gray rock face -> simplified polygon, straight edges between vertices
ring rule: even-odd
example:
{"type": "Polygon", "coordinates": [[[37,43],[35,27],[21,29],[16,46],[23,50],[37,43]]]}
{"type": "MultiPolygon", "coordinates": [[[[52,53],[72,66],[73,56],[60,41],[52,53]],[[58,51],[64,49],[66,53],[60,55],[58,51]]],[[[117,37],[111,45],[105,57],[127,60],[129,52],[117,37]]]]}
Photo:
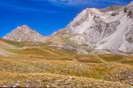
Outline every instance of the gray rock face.
{"type": "Polygon", "coordinates": [[[23,25],[18,27],[10,33],[5,36],[4,35],[4,39],[17,41],[20,42],[28,41],[37,42],[44,42],[45,41],[45,37],[37,32],[33,30],[26,25],[23,25]]]}
{"type": "Polygon", "coordinates": [[[66,34],[70,35],[71,36],[69,39],[77,43],[78,44],[83,45],[85,44],[93,47],[94,49],[103,50],[119,51],[129,53],[129,52],[133,52],[133,3],[132,1],[129,5],[125,6],[118,6],[110,7],[102,9],[90,8],[83,10],[68,26],[64,29],[66,34]]]}
{"type": "Polygon", "coordinates": [[[70,26],[69,24],[67,29],[69,30],[69,33],[73,33],[78,36],[75,36],[75,38],[73,38],[75,41],[76,37],[78,41],[82,42],[86,42],[88,44],[95,44],[99,41],[108,36],[116,30],[117,25],[121,24],[120,23],[119,20],[110,20],[112,19],[110,15],[110,19],[105,19],[108,18],[109,18],[109,14],[106,14],[101,12],[97,9],[92,8],[94,9],[92,9],[87,9],[82,12],[76,17],[72,23],[70,23],[70,26]],[[83,17],[85,20],[79,18],[83,17]],[[81,37],[82,35],[82,39],[81,37]],[[108,21],[110,22],[107,22],[108,21]],[[77,25],[78,24],[80,25],[77,25]],[[76,25],[78,26],[75,26],[76,25]]]}

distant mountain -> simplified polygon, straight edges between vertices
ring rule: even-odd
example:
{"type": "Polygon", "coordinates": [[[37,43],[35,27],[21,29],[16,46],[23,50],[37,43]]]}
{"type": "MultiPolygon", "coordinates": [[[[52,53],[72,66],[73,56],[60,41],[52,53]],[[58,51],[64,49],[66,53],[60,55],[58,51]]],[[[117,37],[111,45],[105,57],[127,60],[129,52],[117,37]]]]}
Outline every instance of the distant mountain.
{"type": "Polygon", "coordinates": [[[4,39],[17,41],[22,42],[26,41],[39,42],[44,42],[45,41],[45,37],[34,30],[33,30],[29,27],[27,25],[23,25],[18,27],[12,31],[10,32],[12,33],[10,33],[5,36],[4,35],[4,39]]]}
{"type": "Polygon", "coordinates": [[[67,49],[78,52],[79,53],[104,53],[117,53],[121,54],[126,53],[133,53],[133,3],[132,1],[129,5],[125,6],[112,6],[105,8],[100,9],[94,8],[88,8],[84,10],[74,18],[72,22],[69,24],[63,29],[57,32],[50,36],[46,37],[33,30],[26,25],[19,26],[10,33],[5,36],[4,39],[17,41],[21,42],[23,41],[42,42],[46,42],[50,45],[48,46],[54,46],[63,49],[67,49]]]}
{"type": "Polygon", "coordinates": [[[98,51],[99,49],[101,53],[102,51],[100,50],[108,51],[109,51],[112,53],[124,52],[128,53],[132,53],[133,51],[133,3],[132,1],[129,5],[125,6],[113,6],[106,8],[100,9],[92,8],[88,8],[84,10],[68,25],[62,30],[58,32],[51,36],[51,39],[48,41],[52,42],[53,46],[55,43],[55,45],[65,47],[69,45],[71,46],[75,46],[76,50],[81,52],[82,50],[84,53],[91,50],[95,50],[98,51]]]}

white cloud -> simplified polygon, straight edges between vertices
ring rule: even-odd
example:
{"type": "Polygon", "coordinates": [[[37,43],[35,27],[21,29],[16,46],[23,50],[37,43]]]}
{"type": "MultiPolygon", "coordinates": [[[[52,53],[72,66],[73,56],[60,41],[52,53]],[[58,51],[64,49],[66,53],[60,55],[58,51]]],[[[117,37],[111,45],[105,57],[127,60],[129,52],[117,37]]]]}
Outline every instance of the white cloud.
{"type": "Polygon", "coordinates": [[[50,0],[48,1],[53,2],[67,5],[75,5],[73,6],[78,5],[87,5],[89,1],[90,0],[50,0]]]}
{"type": "Polygon", "coordinates": [[[78,5],[79,6],[83,6],[96,4],[103,3],[111,3],[118,4],[122,4],[127,2],[127,0],[49,0],[50,2],[54,2],[55,3],[67,5],[74,6],[78,5]]]}

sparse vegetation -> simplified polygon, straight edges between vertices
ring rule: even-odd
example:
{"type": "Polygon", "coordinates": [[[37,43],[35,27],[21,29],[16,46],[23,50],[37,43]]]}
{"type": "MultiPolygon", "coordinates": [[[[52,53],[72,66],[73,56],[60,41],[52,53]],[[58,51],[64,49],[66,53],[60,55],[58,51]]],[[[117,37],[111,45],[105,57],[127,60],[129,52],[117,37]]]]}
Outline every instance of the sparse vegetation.
{"type": "Polygon", "coordinates": [[[9,44],[14,45],[18,47],[23,47],[24,45],[24,43],[20,42],[13,41],[9,40],[6,40],[0,39],[1,40],[9,44]]]}
{"type": "Polygon", "coordinates": [[[49,87],[60,88],[58,87],[65,88],[94,88],[123,88],[128,88],[128,85],[132,85],[126,80],[129,80],[127,76],[125,75],[130,75],[133,68],[132,64],[127,62],[132,60],[132,56],[123,56],[119,55],[103,54],[99,55],[91,54],[86,55],[80,54],[75,54],[74,52],[63,49],[59,49],[54,47],[51,47],[46,44],[42,44],[40,45],[32,46],[29,45],[24,48],[9,48],[8,51],[9,51],[16,54],[15,55],[9,56],[0,56],[0,86],[11,86],[19,84],[21,87],[25,86],[27,81],[30,83],[30,86],[38,87],[39,86],[48,88],[49,85],[49,87]],[[125,69],[127,69],[125,74],[124,75],[124,76],[118,71],[125,72],[125,69]],[[121,83],[121,78],[125,77],[121,83]],[[115,76],[118,75],[120,76],[115,76]]]}
{"type": "Polygon", "coordinates": [[[100,54],[99,57],[106,61],[116,61],[114,62],[119,61],[125,58],[123,57],[125,56],[115,54],[100,54]]]}

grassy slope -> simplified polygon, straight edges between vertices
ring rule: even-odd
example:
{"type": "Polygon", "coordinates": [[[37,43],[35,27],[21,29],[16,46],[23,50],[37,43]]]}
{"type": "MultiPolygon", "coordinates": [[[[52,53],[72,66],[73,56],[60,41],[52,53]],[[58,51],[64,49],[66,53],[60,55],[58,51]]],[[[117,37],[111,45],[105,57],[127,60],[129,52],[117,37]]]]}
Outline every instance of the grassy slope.
{"type": "MultiPolygon", "coordinates": [[[[109,85],[115,86],[115,85],[112,84],[121,85],[123,84],[111,82],[113,81],[108,79],[104,77],[110,72],[114,70],[115,72],[116,67],[118,68],[122,66],[125,68],[126,67],[120,64],[118,65],[114,65],[110,67],[107,67],[109,66],[102,63],[96,64],[98,63],[83,63],[73,60],[75,61],[69,60],[60,60],[62,59],[56,60],[50,60],[43,58],[38,58],[22,57],[18,56],[12,57],[3,57],[1,56],[0,62],[0,66],[1,72],[0,70],[1,77],[0,75],[1,85],[3,84],[10,85],[13,83],[15,84],[15,82],[19,81],[22,83],[26,81],[27,80],[33,81],[40,80],[42,84],[43,83],[47,83],[51,86],[52,82],[51,82],[53,79],[64,80],[63,78],[66,77],[66,81],[67,80],[69,80],[69,77],[73,77],[71,76],[77,77],[73,80],[70,79],[70,83],[72,82],[76,82],[78,86],[82,86],[80,82],[80,81],[83,81],[84,78],[86,78],[86,83],[84,83],[84,85],[89,86],[89,85],[94,86],[90,88],[92,88],[99,85],[103,86],[105,85],[106,87],[104,88],[108,88],[109,85]],[[102,84],[103,81],[99,81],[103,79],[105,84],[102,84]],[[93,80],[89,79],[91,78],[95,78],[93,80]],[[93,81],[94,81],[94,84],[91,84],[93,81]],[[107,81],[110,81],[108,85],[108,83],[107,81]],[[61,79],[60,76],[63,76],[61,79]],[[56,74],[58,75],[56,78],[56,74]],[[44,78],[48,76],[48,78],[44,78]],[[97,83],[96,85],[95,83],[96,81],[97,83]],[[47,80],[44,82],[42,81],[47,80]],[[46,79],[50,78],[49,79],[49,80],[46,79]],[[90,81],[90,84],[87,84],[89,83],[90,81]],[[52,75],[47,75],[50,74],[52,75]],[[33,78],[32,76],[33,74],[33,78]],[[80,80],[81,78],[82,80],[80,80]],[[47,81],[49,82],[46,82],[47,81]],[[80,85],[79,84],[80,83],[80,85]]],[[[120,88],[127,88],[121,86],[120,88]]],[[[120,87],[111,87],[114,88],[118,88],[120,87]]],[[[76,85],[76,84],[71,84],[72,85],[76,85]]],[[[61,85],[63,85],[62,83],[61,85]]],[[[101,88],[100,86],[99,88],[101,88]]],[[[69,87],[69,84],[68,85],[69,87]]]]}
{"type": "MultiPolygon", "coordinates": [[[[24,48],[8,48],[8,52],[9,51],[16,54],[15,56],[0,56],[0,84],[3,85],[10,85],[15,84],[18,80],[20,83],[22,87],[27,79],[28,80],[31,81],[30,85],[38,86],[39,85],[37,81],[37,80],[41,81],[41,85],[46,87],[46,85],[49,86],[56,86],[56,88],[58,88],[62,86],[66,86],[67,87],[72,86],[72,88],[83,88],[83,87],[84,86],[88,86],[84,88],[96,88],[97,85],[98,87],[97,88],[102,88],[102,86],[105,88],[129,88],[123,85],[126,83],[128,84],[126,81],[126,77],[122,82],[122,84],[118,83],[121,82],[120,78],[115,76],[115,74],[119,73],[119,71],[123,71],[123,69],[128,69],[128,71],[132,71],[133,70],[132,61],[133,61],[132,56],[109,55],[79,55],[75,54],[71,51],[62,50],[51,47],[48,47],[46,44],[38,45],[31,47],[30,44],[27,45],[24,43],[26,47],[24,48]],[[57,80],[56,83],[51,80],[57,80]],[[70,78],[70,77],[74,77],[75,78],[70,78]],[[79,86],[80,87],[75,87],[75,86],[79,86]],[[92,78],[94,79],[89,79],[92,78]],[[117,82],[112,82],[115,81],[117,82]]],[[[19,44],[15,42],[15,45],[14,42],[7,42],[10,44],[15,46],[19,46],[19,44]]],[[[121,74],[117,74],[120,75],[121,77],[121,74]]]]}

